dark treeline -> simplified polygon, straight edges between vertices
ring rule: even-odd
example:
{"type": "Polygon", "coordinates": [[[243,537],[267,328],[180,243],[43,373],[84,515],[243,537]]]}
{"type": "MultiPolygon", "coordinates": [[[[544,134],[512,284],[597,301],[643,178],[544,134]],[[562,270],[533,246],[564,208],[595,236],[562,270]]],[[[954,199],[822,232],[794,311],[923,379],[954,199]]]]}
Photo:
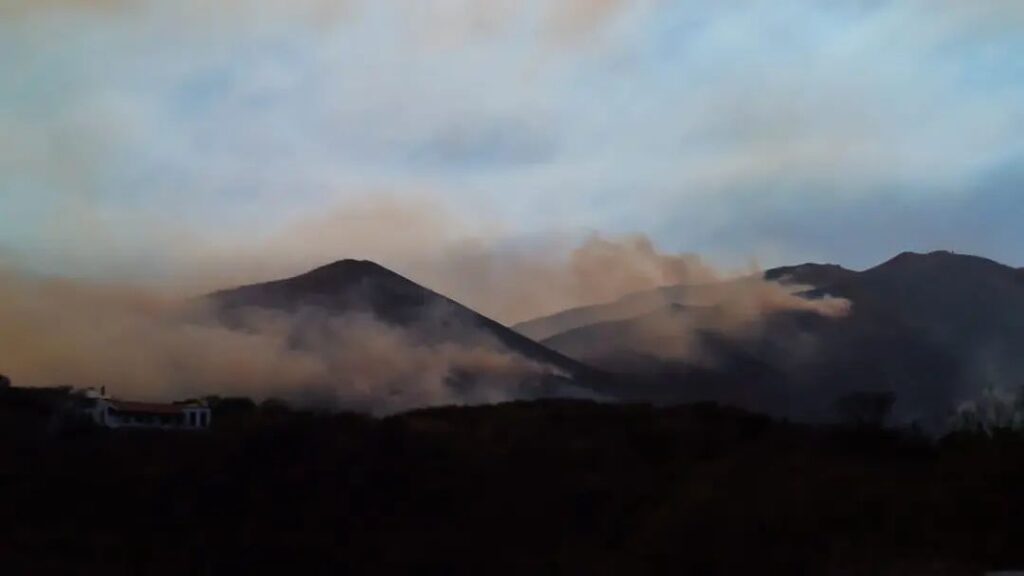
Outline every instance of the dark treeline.
{"type": "Polygon", "coordinates": [[[974,574],[1024,565],[1024,437],[1013,431],[958,432],[939,439],[869,425],[820,427],[792,424],[709,404],[665,408],[554,401],[426,410],[380,419],[351,414],[315,414],[293,411],[281,402],[219,401],[211,432],[123,432],[67,425],[46,412],[45,402],[8,393],[0,405],[0,563],[6,574],[389,574],[974,574]]]}

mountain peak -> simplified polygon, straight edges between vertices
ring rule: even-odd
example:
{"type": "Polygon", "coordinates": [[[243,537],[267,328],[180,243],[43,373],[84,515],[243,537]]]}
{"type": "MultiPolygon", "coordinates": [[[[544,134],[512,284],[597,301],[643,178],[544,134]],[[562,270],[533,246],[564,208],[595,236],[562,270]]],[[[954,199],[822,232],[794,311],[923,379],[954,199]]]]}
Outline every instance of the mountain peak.
{"type": "Polygon", "coordinates": [[[343,259],[316,268],[299,276],[299,277],[314,276],[341,276],[361,278],[362,277],[384,275],[397,275],[393,271],[371,260],[353,259],[343,259]]]}
{"type": "Polygon", "coordinates": [[[939,250],[925,253],[906,251],[873,268],[867,272],[893,271],[898,270],[914,271],[926,269],[936,270],[941,269],[951,272],[965,271],[994,270],[1005,271],[1013,269],[989,259],[977,256],[962,254],[946,250],[939,250]]]}
{"type": "Polygon", "coordinates": [[[790,284],[804,284],[819,287],[827,286],[846,279],[857,273],[836,264],[805,263],[798,265],[781,267],[767,270],[764,275],[765,279],[790,284]]]}
{"type": "Polygon", "coordinates": [[[371,315],[378,321],[406,331],[410,338],[428,343],[470,343],[475,347],[496,346],[492,349],[501,354],[511,353],[540,364],[554,367],[566,375],[589,374],[590,369],[553,351],[462,305],[370,260],[342,259],[294,277],[240,287],[215,293],[209,296],[228,320],[235,320],[235,311],[255,308],[293,312],[301,310],[319,312],[306,314],[303,320],[309,323],[354,313],[371,315]]]}
{"type": "Polygon", "coordinates": [[[347,291],[352,288],[361,286],[366,290],[382,290],[388,292],[416,292],[424,289],[405,277],[371,260],[343,259],[319,267],[291,278],[271,282],[261,286],[285,289],[290,292],[297,292],[327,294],[347,291]]]}
{"type": "Polygon", "coordinates": [[[931,261],[937,261],[945,259],[964,258],[980,258],[975,256],[960,255],[952,251],[946,250],[935,250],[937,251],[925,252],[904,251],[889,260],[888,262],[906,262],[930,260],[931,261]]]}
{"type": "Polygon", "coordinates": [[[420,307],[428,300],[436,300],[440,297],[410,280],[374,262],[367,260],[344,259],[317,268],[294,277],[222,291],[211,296],[223,306],[230,308],[251,306],[255,307],[290,308],[313,306],[329,309],[368,309],[380,312],[383,316],[420,307]]]}

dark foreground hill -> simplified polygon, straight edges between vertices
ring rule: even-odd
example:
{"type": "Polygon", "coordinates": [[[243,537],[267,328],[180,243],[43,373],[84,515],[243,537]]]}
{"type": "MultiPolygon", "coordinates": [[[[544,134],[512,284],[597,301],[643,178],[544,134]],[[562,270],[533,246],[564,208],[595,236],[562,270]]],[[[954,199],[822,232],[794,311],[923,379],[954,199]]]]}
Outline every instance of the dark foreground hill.
{"type": "Polygon", "coordinates": [[[1024,490],[1024,438],[1013,432],[957,433],[935,442],[909,432],[783,424],[762,416],[706,404],[666,408],[559,401],[424,410],[381,419],[349,414],[327,416],[248,408],[238,401],[218,412],[210,433],[56,432],[34,407],[0,403],[0,561],[6,574],[403,574],[790,574],[837,575],[972,574],[1024,567],[1024,490]]]}
{"type": "Polygon", "coordinates": [[[636,334],[658,335],[674,324],[679,327],[715,310],[702,308],[702,295],[716,287],[670,287],[630,296],[609,305],[573,310],[516,327],[522,332],[537,335],[558,326],[566,330],[540,340],[550,347],[593,365],[632,376],[634,385],[623,389],[623,395],[657,401],[717,400],[797,418],[823,419],[833,416],[835,401],[861,390],[895,395],[895,415],[905,421],[916,420],[928,426],[941,426],[958,407],[988,391],[1013,396],[1024,381],[1024,280],[1021,271],[986,259],[944,252],[925,254],[906,253],[867,271],[856,272],[832,265],[811,264],[768,270],[767,279],[810,287],[805,297],[837,296],[853,302],[852,314],[842,319],[826,318],[802,311],[770,314],[757,329],[736,338],[704,331],[693,335],[701,352],[701,363],[654,354],[656,345],[637,341],[636,334]]]}

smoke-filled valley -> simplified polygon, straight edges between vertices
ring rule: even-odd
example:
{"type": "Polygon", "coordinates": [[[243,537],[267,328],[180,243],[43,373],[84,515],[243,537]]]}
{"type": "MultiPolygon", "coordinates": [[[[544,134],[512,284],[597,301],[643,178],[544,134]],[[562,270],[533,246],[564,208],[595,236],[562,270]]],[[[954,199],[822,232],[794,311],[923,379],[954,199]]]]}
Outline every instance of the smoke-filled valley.
{"type": "MultiPolygon", "coordinates": [[[[38,277],[5,269],[0,308],[0,366],[18,382],[36,386],[106,387],[124,396],[170,399],[207,394],[277,396],[324,409],[353,408],[384,412],[448,403],[475,403],[544,396],[579,396],[614,399],[620,392],[613,377],[545,347],[483,315],[370,261],[342,260],[290,279],[184,298],[138,283],[104,283],[38,277]]],[[[694,256],[661,254],[642,237],[616,240],[593,237],[557,263],[539,256],[529,263],[523,252],[510,256],[478,253],[457,277],[475,286],[486,286],[494,269],[510,262],[497,276],[516,281],[491,297],[497,312],[510,309],[497,300],[520,302],[515,289],[535,294],[536,286],[549,287],[557,303],[571,297],[576,303],[593,304],[617,294],[683,282],[695,285],[720,282],[718,274],[694,256]],[[486,255],[492,259],[488,267],[478,265],[486,255]]],[[[731,333],[752,331],[769,312],[797,308],[831,316],[845,312],[845,302],[833,299],[808,300],[796,295],[794,289],[750,276],[727,284],[734,287],[718,306],[728,315],[720,330],[731,333]]],[[[449,271],[454,260],[446,258],[437,267],[449,271]]],[[[699,326],[680,323],[678,331],[696,330],[699,326]]]]}
{"type": "Polygon", "coordinates": [[[832,265],[809,264],[768,270],[763,277],[795,291],[815,307],[763,308],[754,322],[736,320],[736,312],[750,309],[728,305],[733,288],[749,279],[708,286],[663,288],[631,295],[606,305],[580,308],[518,325],[518,329],[553,349],[604,370],[631,376],[633,399],[669,402],[713,400],[801,420],[832,420],[849,418],[842,408],[844,399],[866,396],[890,397],[893,421],[942,431],[982,412],[1004,424],[1021,420],[1021,383],[1024,370],[1018,351],[1024,342],[1024,279],[1020,270],[979,257],[942,252],[925,254],[905,253],[861,273],[832,265]],[[999,404],[1000,417],[992,416],[992,402],[999,404]]]}
{"type": "Polygon", "coordinates": [[[0,0],[0,527],[0,575],[210,576],[215,574],[648,575],[971,576],[1024,573],[1024,167],[1024,0],[0,0]]]}
{"type": "Polygon", "coordinates": [[[862,393],[892,395],[896,421],[943,429],[984,398],[1003,397],[1012,405],[1024,366],[1014,352],[1024,339],[1024,282],[1018,270],[979,258],[946,253],[906,254],[864,272],[812,264],[762,271],[719,272],[696,256],[661,253],[645,238],[592,238],[558,257],[554,251],[504,253],[478,248],[469,261],[463,251],[409,266],[434,279],[464,263],[456,276],[464,292],[503,283],[499,290],[469,299],[493,304],[481,313],[369,260],[339,260],[291,278],[185,297],[138,282],[105,283],[39,277],[7,268],[0,291],[0,367],[18,383],[34,386],[104,387],[124,397],[167,400],[208,395],[281,397],[302,406],[323,410],[350,409],[386,413],[430,406],[551,397],[666,403],[712,400],[791,418],[814,421],[841,418],[840,400],[862,393]],[[551,290],[555,302],[579,305],[508,327],[487,316],[550,308],[524,306],[517,289],[536,302],[539,287],[551,290]],[[938,279],[971,278],[962,284],[938,279]]]}

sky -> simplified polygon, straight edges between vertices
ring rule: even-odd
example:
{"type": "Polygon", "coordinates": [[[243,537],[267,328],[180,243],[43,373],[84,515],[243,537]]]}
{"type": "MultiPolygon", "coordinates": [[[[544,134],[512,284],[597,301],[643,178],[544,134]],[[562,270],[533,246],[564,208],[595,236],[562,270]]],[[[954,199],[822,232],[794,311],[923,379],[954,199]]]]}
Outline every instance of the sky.
{"type": "Polygon", "coordinates": [[[594,235],[646,235],[661,251],[699,254],[713,262],[770,266],[812,260],[864,269],[904,250],[954,249],[1024,266],[1024,7],[1018,0],[671,1],[667,0],[225,0],[0,0],[0,260],[47,275],[160,279],[230,262],[273,258],[311,264],[350,256],[394,260],[454,242],[484,243],[493,250],[526,251],[568,245],[594,235]]]}

